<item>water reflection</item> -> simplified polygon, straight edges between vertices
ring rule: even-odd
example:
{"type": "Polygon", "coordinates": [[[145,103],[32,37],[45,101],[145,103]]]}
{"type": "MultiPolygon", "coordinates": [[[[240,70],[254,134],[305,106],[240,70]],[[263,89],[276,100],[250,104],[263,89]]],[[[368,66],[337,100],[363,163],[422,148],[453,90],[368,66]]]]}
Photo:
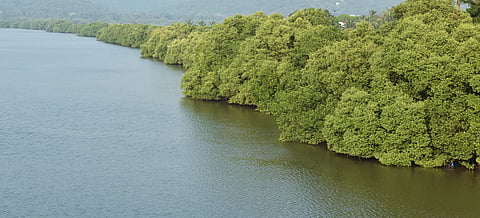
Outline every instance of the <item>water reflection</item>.
{"type": "Polygon", "coordinates": [[[476,171],[384,167],[374,161],[351,158],[326,151],[325,146],[313,146],[295,143],[278,143],[278,130],[272,118],[248,108],[217,102],[196,101],[182,97],[178,86],[182,70],[138,57],[138,51],[101,43],[91,39],[32,31],[0,30],[0,42],[7,42],[0,49],[0,56],[9,61],[0,62],[0,93],[0,177],[0,217],[256,217],[393,216],[480,217],[479,208],[474,205],[480,194],[476,171]]]}
{"type": "Polygon", "coordinates": [[[320,216],[325,215],[354,216],[480,216],[480,209],[474,205],[480,196],[480,188],[474,172],[465,170],[456,170],[388,167],[380,165],[375,161],[348,157],[327,151],[324,145],[314,146],[295,143],[278,143],[278,132],[273,119],[250,108],[226,104],[221,102],[213,102],[197,101],[185,98],[181,101],[182,107],[191,122],[187,125],[192,136],[201,139],[199,144],[206,143],[207,156],[217,156],[220,160],[211,161],[207,168],[217,169],[211,176],[215,177],[226,174],[222,170],[236,173],[230,174],[229,189],[222,190],[241,199],[253,194],[260,204],[264,204],[268,208],[276,208],[272,212],[278,210],[293,216],[320,216]],[[251,188],[239,188],[246,185],[251,188]]]}

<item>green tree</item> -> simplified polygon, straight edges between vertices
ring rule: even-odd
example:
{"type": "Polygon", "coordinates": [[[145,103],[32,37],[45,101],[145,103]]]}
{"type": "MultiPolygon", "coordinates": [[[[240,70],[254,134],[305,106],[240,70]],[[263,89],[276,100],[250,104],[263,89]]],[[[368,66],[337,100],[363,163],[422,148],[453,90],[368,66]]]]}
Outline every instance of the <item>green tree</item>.
{"type": "Polygon", "coordinates": [[[255,35],[256,27],[261,24],[261,20],[266,18],[265,14],[261,13],[256,13],[248,17],[239,15],[225,19],[223,23],[213,25],[212,30],[204,34],[204,36],[198,43],[195,48],[192,67],[183,76],[181,85],[184,90],[185,95],[195,98],[209,100],[218,100],[223,99],[219,89],[221,82],[221,72],[227,69],[237,55],[241,44],[247,39],[255,35]]]}
{"type": "Polygon", "coordinates": [[[96,37],[98,32],[102,29],[108,27],[108,24],[103,22],[95,22],[95,23],[80,25],[80,26],[77,31],[78,35],[82,36],[91,37],[96,37]]]}
{"type": "Polygon", "coordinates": [[[466,3],[470,6],[466,10],[470,15],[473,19],[474,22],[479,23],[480,21],[480,1],[476,0],[462,0],[463,3],[466,3]]]}
{"type": "Polygon", "coordinates": [[[327,143],[329,149],[336,152],[364,158],[372,158],[374,154],[384,139],[384,136],[378,114],[380,109],[378,104],[372,99],[372,95],[356,88],[351,88],[344,92],[338,105],[332,114],[326,117],[325,122],[324,133],[327,143]]]}

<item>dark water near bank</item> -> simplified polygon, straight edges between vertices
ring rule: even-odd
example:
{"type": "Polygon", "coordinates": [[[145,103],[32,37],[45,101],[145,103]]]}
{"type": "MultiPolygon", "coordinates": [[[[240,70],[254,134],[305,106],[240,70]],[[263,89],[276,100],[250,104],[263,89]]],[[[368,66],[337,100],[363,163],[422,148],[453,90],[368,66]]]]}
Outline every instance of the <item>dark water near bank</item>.
{"type": "Polygon", "coordinates": [[[34,31],[0,29],[0,217],[320,217],[324,216],[413,217],[480,217],[480,195],[479,172],[459,170],[384,167],[375,162],[349,158],[326,151],[324,147],[278,142],[278,129],[271,118],[247,108],[212,102],[195,101],[182,97],[178,86],[183,70],[140,58],[137,50],[110,45],[88,38],[34,31]]]}

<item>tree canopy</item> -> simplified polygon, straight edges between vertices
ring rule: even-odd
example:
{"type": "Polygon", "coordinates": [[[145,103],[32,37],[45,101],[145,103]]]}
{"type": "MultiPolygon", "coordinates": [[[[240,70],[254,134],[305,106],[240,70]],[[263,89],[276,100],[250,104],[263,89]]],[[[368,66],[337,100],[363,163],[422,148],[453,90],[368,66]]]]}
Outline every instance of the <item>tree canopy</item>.
{"type": "Polygon", "coordinates": [[[354,29],[341,30],[329,13],[318,9],[299,10],[285,18],[278,14],[267,15],[259,14],[232,17],[217,25],[209,32],[203,34],[195,48],[193,60],[182,81],[185,95],[195,98],[209,100],[225,100],[231,103],[255,106],[258,110],[275,115],[281,132],[281,139],[287,141],[298,141],[315,144],[326,143],[332,151],[365,158],[375,158],[387,165],[436,167],[458,162],[469,168],[473,167],[480,148],[479,139],[479,61],[476,50],[479,45],[480,34],[479,27],[468,14],[455,8],[450,0],[408,0],[390,10],[394,19],[376,27],[368,20],[356,24],[354,29]]]}
{"type": "Polygon", "coordinates": [[[260,11],[248,16],[238,15],[227,18],[222,23],[177,23],[161,27],[138,24],[116,24],[96,23],[80,25],[67,21],[38,21],[29,25],[53,31],[73,32],[88,36],[94,36],[103,41],[141,49],[142,56],[160,60],[166,63],[182,65],[187,69],[181,81],[184,95],[197,99],[226,101],[233,104],[248,105],[275,117],[281,131],[280,140],[285,141],[297,141],[313,144],[326,143],[329,150],[352,156],[377,159],[384,165],[439,167],[455,162],[472,169],[480,163],[480,53],[480,25],[475,22],[476,17],[464,11],[458,10],[450,0],[408,0],[381,14],[373,13],[363,19],[354,19],[351,26],[339,25],[338,21],[349,17],[335,17],[326,10],[310,8],[296,11],[286,17],[277,13],[268,15],[260,11]]]}

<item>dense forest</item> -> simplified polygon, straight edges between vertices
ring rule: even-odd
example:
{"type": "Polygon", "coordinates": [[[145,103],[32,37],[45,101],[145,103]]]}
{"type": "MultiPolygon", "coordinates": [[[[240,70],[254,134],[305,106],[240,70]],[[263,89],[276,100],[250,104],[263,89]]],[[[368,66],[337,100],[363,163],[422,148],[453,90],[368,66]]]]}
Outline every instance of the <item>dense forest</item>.
{"type": "Polygon", "coordinates": [[[142,47],[142,56],[157,58],[169,64],[185,64],[188,69],[182,80],[182,87],[186,96],[198,99],[227,101],[234,104],[249,105],[276,117],[283,141],[298,141],[314,144],[326,143],[329,149],[336,152],[364,158],[375,158],[385,165],[437,167],[457,162],[469,168],[474,168],[480,149],[480,107],[480,65],[478,53],[480,34],[479,27],[466,12],[458,10],[450,0],[410,0],[392,8],[390,16],[378,16],[371,20],[377,24],[366,21],[356,24],[356,28],[342,30],[335,22],[335,18],[326,11],[318,9],[299,10],[285,18],[279,14],[266,15],[262,13],[227,18],[223,23],[215,25],[207,31],[183,27],[169,27],[152,35],[142,47]]]}
{"type": "Polygon", "coordinates": [[[98,23],[78,25],[68,21],[46,21],[42,24],[47,31],[76,33],[87,36],[95,36],[102,41],[133,47],[141,47],[141,56],[157,59],[169,64],[183,65],[187,70],[183,77],[181,85],[186,96],[197,99],[226,101],[233,104],[249,105],[276,118],[281,134],[281,141],[297,141],[312,144],[327,144],[328,150],[362,158],[376,158],[384,165],[438,167],[458,163],[468,168],[473,168],[480,163],[480,60],[480,27],[477,23],[478,6],[475,1],[468,2],[471,6],[468,12],[457,9],[451,0],[408,0],[381,14],[372,13],[360,19],[347,16],[334,16],[326,10],[310,8],[296,11],[285,17],[277,12],[269,15],[259,11],[248,16],[238,15],[227,18],[221,23],[178,23],[161,27],[138,24],[114,24],[98,23]]]}

